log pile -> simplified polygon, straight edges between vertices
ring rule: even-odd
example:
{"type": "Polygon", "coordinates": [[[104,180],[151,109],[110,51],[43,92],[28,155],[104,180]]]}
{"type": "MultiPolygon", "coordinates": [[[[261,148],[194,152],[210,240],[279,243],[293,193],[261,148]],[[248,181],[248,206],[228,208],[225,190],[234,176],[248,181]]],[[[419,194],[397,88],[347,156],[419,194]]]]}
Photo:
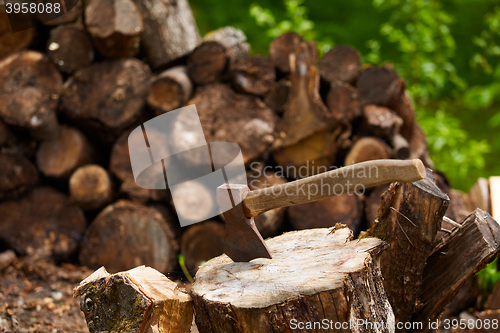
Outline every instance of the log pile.
{"type": "MultiPolygon", "coordinates": [[[[96,269],[104,265],[112,274],[145,264],[163,273],[180,272],[177,254],[185,256],[187,269],[194,275],[201,263],[221,254],[224,228],[221,217],[181,229],[168,190],[143,189],[136,185],[132,173],[127,141],[130,131],[153,117],[195,103],[207,142],[233,142],[240,146],[248,173],[248,184],[253,189],[270,186],[368,160],[391,158],[401,159],[420,158],[427,167],[435,167],[428,155],[425,135],[415,120],[415,110],[403,80],[390,66],[362,66],[360,52],[348,46],[335,46],[319,60],[316,45],[292,32],[281,35],[270,44],[269,55],[250,55],[250,48],[242,31],[231,27],[221,28],[200,38],[187,0],[92,0],[64,16],[41,26],[40,41],[33,43],[31,29],[12,35],[1,19],[0,28],[0,208],[3,218],[0,224],[0,242],[18,253],[48,257],[58,260],[75,260],[96,269]]],[[[421,319],[415,314],[437,313],[417,302],[425,299],[417,285],[426,276],[425,261],[436,253],[435,242],[450,239],[441,232],[441,225],[451,233],[455,226],[446,224],[441,214],[459,222],[477,207],[491,213],[487,181],[481,181],[466,195],[450,189],[447,181],[436,176],[437,189],[429,190],[433,184],[392,184],[380,203],[381,196],[389,187],[384,186],[352,195],[345,194],[318,202],[274,210],[257,217],[254,221],[264,237],[274,237],[285,231],[333,227],[339,222],[348,226],[356,235],[370,228],[369,235],[380,237],[391,245],[408,246],[404,249],[389,249],[387,262],[397,262],[409,256],[415,259],[414,270],[406,276],[414,287],[406,295],[387,293],[389,301],[402,295],[407,306],[395,311],[396,318],[421,319]],[[433,206],[440,216],[423,217],[400,194],[411,193],[421,198],[419,204],[433,206]],[[408,222],[390,209],[396,204],[400,213],[423,223],[418,230],[408,229],[408,222]],[[381,234],[387,230],[385,222],[396,232],[391,236],[381,234]]],[[[392,271],[383,265],[382,270],[396,276],[401,267],[393,264],[392,271]]],[[[240,310],[236,309],[218,315],[239,316],[240,310]]],[[[327,292],[343,297],[333,284],[327,292]]],[[[0,17],[5,16],[5,8],[0,4],[0,17]]],[[[464,282],[457,277],[453,289],[464,282]]],[[[391,316],[381,308],[380,317],[391,316]]],[[[376,285],[379,278],[376,272],[372,276],[376,285]]],[[[338,310],[337,315],[344,316],[350,313],[338,310]]]]}

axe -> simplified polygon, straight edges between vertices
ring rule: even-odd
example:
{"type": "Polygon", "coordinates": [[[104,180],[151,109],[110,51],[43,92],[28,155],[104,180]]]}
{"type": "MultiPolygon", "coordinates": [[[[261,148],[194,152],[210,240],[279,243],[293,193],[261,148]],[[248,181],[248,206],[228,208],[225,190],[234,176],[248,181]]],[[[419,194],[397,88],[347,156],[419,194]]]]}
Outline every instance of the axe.
{"type": "Polygon", "coordinates": [[[217,197],[220,207],[229,205],[226,200],[230,199],[232,208],[224,212],[225,226],[224,251],[234,262],[247,262],[256,258],[271,258],[269,251],[254,222],[253,217],[276,208],[316,201],[329,197],[346,193],[353,193],[358,190],[393,182],[413,182],[426,178],[426,169],[420,159],[413,160],[374,160],[355,164],[291,182],[252,191],[246,185],[234,184],[223,184],[217,188],[217,197]],[[315,188],[314,194],[310,189],[315,188]]]}

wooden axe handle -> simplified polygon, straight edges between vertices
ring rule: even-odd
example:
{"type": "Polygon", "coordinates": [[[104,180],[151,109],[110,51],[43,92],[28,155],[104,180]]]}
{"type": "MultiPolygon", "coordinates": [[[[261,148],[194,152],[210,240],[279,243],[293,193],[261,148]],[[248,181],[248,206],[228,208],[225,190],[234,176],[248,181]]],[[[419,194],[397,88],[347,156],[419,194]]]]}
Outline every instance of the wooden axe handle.
{"type": "Polygon", "coordinates": [[[313,176],[283,184],[252,191],[249,192],[243,201],[243,209],[247,217],[256,216],[267,211],[277,208],[316,201],[329,197],[346,193],[361,192],[366,188],[374,187],[382,184],[394,182],[412,182],[420,180],[426,177],[426,169],[420,159],[408,160],[399,160],[388,159],[384,160],[374,160],[343,167],[313,176]]]}

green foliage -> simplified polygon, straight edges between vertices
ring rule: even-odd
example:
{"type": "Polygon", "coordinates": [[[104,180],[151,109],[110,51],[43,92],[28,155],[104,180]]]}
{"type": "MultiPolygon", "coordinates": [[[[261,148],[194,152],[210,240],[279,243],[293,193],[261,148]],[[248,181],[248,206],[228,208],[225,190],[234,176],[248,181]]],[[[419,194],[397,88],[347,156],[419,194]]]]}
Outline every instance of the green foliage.
{"type": "Polygon", "coordinates": [[[193,283],[194,281],[193,277],[192,277],[187,268],[185,264],[185,260],[184,256],[179,254],[178,257],[178,261],[181,268],[185,276],[189,282],[193,283]]]}
{"type": "Polygon", "coordinates": [[[495,260],[486,266],[486,267],[476,274],[478,277],[479,286],[481,291],[484,296],[491,293],[494,287],[500,280],[500,273],[498,270],[498,258],[495,258],[495,260]]]}

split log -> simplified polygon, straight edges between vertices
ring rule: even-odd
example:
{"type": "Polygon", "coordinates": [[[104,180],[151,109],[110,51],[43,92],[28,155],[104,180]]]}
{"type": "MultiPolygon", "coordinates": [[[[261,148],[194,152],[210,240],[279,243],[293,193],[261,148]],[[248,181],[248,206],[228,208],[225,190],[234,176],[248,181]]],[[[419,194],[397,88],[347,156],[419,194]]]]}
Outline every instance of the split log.
{"type": "Polygon", "coordinates": [[[500,225],[487,213],[477,208],[473,213],[469,215],[453,233],[443,237],[427,260],[427,264],[424,271],[421,290],[419,296],[419,306],[413,316],[412,320],[426,323],[437,318],[441,313],[446,305],[462,287],[464,283],[500,253],[500,225]]]}
{"type": "Polygon", "coordinates": [[[85,22],[87,30],[92,37],[95,47],[104,57],[113,58],[131,57],[135,55],[139,49],[140,35],[143,29],[142,19],[135,4],[132,0],[91,0],[86,3],[85,14],[85,22]]]}
{"type": "Polygon", "coordinates": [[[288,214],[289,220],[294,229],[298,230],[331,227],[338,223],[346,224],[353,232],[355,236],[362,230],[363,212],[363,206],[362,201],[357,195],[344,193],[340,195],[317,201],[299,205],[292,206],[288,208],[288,214]]]}
{"type": "Polygon", "coordinates": [[[8,124],[29,129],[32,135],[39,139],[46,139],[58,134],[58,124],[56,116],[56,110],[59,98],[59,91],[62,85],[62,79],[61,75],[46,56],[41,53],[33,51],[21,51],[7,57],[0,61],[0,86],[5,88],[0,91],[0,117],[8,124]]]}
{"type": "Polygon", "coordinates": [[[13,33],[11,28],[10,23],[8,16],[6,12],[5,6],[2,1],[2,3],[0,6],[0,59],[23,49],[24,49],[30,45],[33,39],[35,29],[27,29],[13,33]]]}
{"type": "Polygon", "coordinates": [[[45,187],[35,189],[19,200],[0,203],[0,216],[2,216],[2,223],[0,223],[0,240],[21,255],[35,255],[39,257],[46,257],[50,256],[60,260],[66,260],[76,252],[80,240],[86,228],[86,222],[83,214],[79,207],[70,203],[67,197],[54,189],[45,187]]]}
{"type": "Polygon", "coordinates": [[[45,176],[57,178],[68,178],[75,169],[92,161],[92,154],[93,150],[87,138],[77,129],[65,126],[61,126],[60,130],[56,138],[50,140],[44,141],[39,145],[36,156],[36,160],[38,168],[45,176]]]}
{"type": "Polygon", "coordinates": [[[386,192],[390,185],[391,184],[384,184],[374,188],[369,195],[365,200],[364,209],[367,222],[368,228],[371,228],[374,224],[379,212],[381,202],[381,198],[384,192],[386,192]]]}
{"type": "Polygon", "coordinates": [[[98,165],[88,165],[78,168],[71,176],[69,182],[70,199],[84,209],[89,210],[99,209],[112,200],[113,196],[113,190],[111,181],[107,172],[105,169],[98,165]]]}
{"type": "Polygon", "coordinates": [[[274,39],[270,46],[269,54],[274,63],[281,72],[285,73],[289,73],[291,69],[289,58],[290,54],[294,53],[299,44],[303,42],[303,40],[300,35],[295,32],[288,32],[281,35],[274,39]]]}
{"type": "Polygon", "coordinates": [[[24,193],[38,182],[38,171],[32,163],[21,154],[4,153],[0,153],[0,200],[11,199],[17,198],[24,193]]]}
{"type": "Polygon", "coordinates": [[[391,155],[391,150],[389,146],[382,140],[376,137],[363,137],[356,141],[351,148],[346,156],[344,161],[344,165],[351,165],[362,162],[370,160],[383,159],[388,159],[391,155]]]}
{"type": "Polygon", "coordinates": [[[151,332],[174,333],[189,333],[193,317],[193,306],[190,296],[174,282],[156,270],[149,267],[141,266],[130,270],[110,275],[103,266],[85,279],[74,290],[74,297],[80,297],[80,308],[84,314],[90,333],[105,332],[131,332],[142,333],[151,332]]]}
{"type": "Polygon", "coordinates": [[[62,107],[68,117],[91,130],[98,131],[101,136],[114,137],[129,125],[138,119],[145,104],[146,97],[150,86],[149,81],[151,74],[149,68],[143,63],[136,59],[122,59],[117,61],[97,63],[88,68],[77,71],[65,84],[62,100],[62,107]]]}
{"type": "Polygon", "coordinates": [[[232,142],[240,146],[245,164],[247,164],[261,155],[273,141],[277,118],[277,115],[262,102],[259,98],[245,94],[239,94],[234,92],[229,86],[221,84],[216,84],[199,88],[193,98],[187,104],[195,104],[200,117],[205,136],[207,142],[232,142]]]}
{"type": "Polygon", "coordinates": [[[62,72],[70,74],[77,70],[90,65],[94,58],[94,50],[91,42],[83,28],[75,25],[60,25],[50,31],[50,36],[47,45],[47,54],[50,59],[62,72]]]}
{"type": "Polygon", "coordinates": [[[320,74],[322,79],[330,83],[331,82],[339,81],[344,82],[351,82],[355,80],[361,71],[360,53],[356,50],[348,46],[340,45],[329,50],[323,57],[320,62],[320,74]]]}
{"type": "Polygon", "coordinates": [[[144,29],[141,35],[142,44],[146,54],[150,67],[155,70],[168,66],[171,63],[191,53],[198,43],[199,39],[199,33],[188,2],[187,0],[133,0],[139,10],[142,17],[144,29]]]}
{"type": "Polygon", "coordinates": [[[177,258],[178,244],[169,225],[172,221],[167,222],[161,213],[155,209],[137,203],[121,200],[106,207],[95,219],[86,231],[84,239],[80,245],[79,260],[81,264],[93,268],[104,266],[113,272],[125,270],[142,264],[150,266],[161,272],[170,272],[177,266],[177,258]]]}
{"type": "Polygon", "coordinates": [[[355,88],[346,83],[336,82],[336,81],[331,83],[329,91],[326,98],[326,104],[332,114],[337,115],[341,119],[351,122],[353,121],[362,115],[362,111],[359,91],[355,88]]]}
{"type": "Polygon", "coordinates": [[[379,137],[390,142],[399,131],[403,122],[400,117],[388,108],[370,104],[363,107],[363,115],[359,130],[358,131],[364,135],[371,135],[379,137]]]}
{"type": "Polygon", "coordinates": [[[217,80],[223,78],[225,71],[231,71],[234,65],[238,60],[246,58],[249,52],[249,45],[246,41],[246,36],[241,30],[231,27],[224,27],[208,34],[203,38],[203,42],[195,48],[188,58],[187,63],[189,74],[194,83],[201,85],[212,83],[217,80]]]}
{"type": "Polygon", "coordinates": [[[401,134],[397,133],[396,133],[392,139],[391,142],[393,154],[393,157],[397,159],[406,159],[410,158],[410,147],[409,143],[401,134]]]}
{"type": "Polygon", "coordinates": [[[184,106],[191,96],[193,89],[193,85],[187,74],[187,69],[183,66],[179,66],[167,70],[158,75],[153,77],[150,91],[147,98],[147,103],[154,111],[157,116],[166,112],[171,111],[184,106]]]}
{"type": "Polygon", "coordinates": [[[206,222],[197,223],[188,227],[182,235],[181,240],[180,254],[184,256],[186,267],[191,274],[196,273],[201,263],[207,261],[224,253],[223,248],[225,230],[224,225],[219,222],[213,221],[204,221],[206,222]]]}
{"type": "Polygon", "coordinates": [[[283,112],[285,108],[285,105],[289,97],[289,93],[291,88],[291,82],[286,79],[282,79],[275,84],[269,93],[265,96],[264,101],[267,106],[279,113],[283,112]]]}
{"type": "MultiPolygon", "coordinates": [[[[428,169],[427,178],[413,183],[392,183],[389,189],[383,194],[380,209],[375,224],[367,231],[366,236],[377,237],[387,242],[389,246],[389,250],[382,253],[381,258],[381,270],[384,277],[384,286],[398,322],[408,322],[417,306],[417,299],[420,293],[420,286],[426,265],[427,259],[434,247],[437,233],[441,228],[441,222],[449,203],[449,199],[446,194],[442,193],[435,184],[431,173],[428,169]]],[[[444,266],[448,271],[450,266],[444,266]]]]}
{"type": "Polygon", "coordinates": [[[477,208],[479,208],[491,214],[490,192],[489,187],[489,183],[487,179],[483,178],[479,178],[469,191],[468,194],[468,208],[471,212],[477,208]]]}
{"type": "Polygon", "coordinates": [[[74,0],[69,1],[65,0],[64,3],[67,10],[65,14],[58,17],[49,21],[43,19],[44,14],[40,15],[39,19],[47,26],[54,26],[66,24],[74,22],[81,17],[83,12],[83,8],[82,1],[74,0]],[[67,7],[73,6],[71,9],[67,7]]]}
{"type": "Polygon", "coordinates": [[[255,95],[262,96],[269,92],[275,83],[276,77],[276,73],[274,65],[272,61],[269,57],[261,55],[256,55],[237,61],[234,65],[231,71],[232,73],[232,81],[235,87],[241,91],[255,95]]]}
{"type": "MultiPolygon", "coordinates": [[[[388,326],[376,331],[394,332],[394,316],[382,285],[382,277],[379,271],[379,253],[384,247],[382,241],[372,238],[352,242],[352,231],[341,226],[335,229],[318,229],[290,232],[266,241],[273,259],[255,259],[250,262],[240,262],[234,263],[225,255],[213,259],[201,266],[191,290],[196,316],[196,324],[201,332],[255,332],[288,331],[296,329],[301,325],[300,330],[321,330],[318,324],[326,321],[329,331],[340,331],[339,324],[364,320],[368,323],[383,322],[388,326]]],[[[356,328],[360,331],[371,331],[361,324],[356,328]]]]}
{"type": "Polygon", "coordinates": [[[390,68],[384,67],[373,66],[367,68],[362,71],[356,83],[356,86],[361,93],[363,104],[374,104],[382,106],[388,106],[394,99],[398,97],[404,87],[404,84],[402,80],[396,72],[390,68]]]}

